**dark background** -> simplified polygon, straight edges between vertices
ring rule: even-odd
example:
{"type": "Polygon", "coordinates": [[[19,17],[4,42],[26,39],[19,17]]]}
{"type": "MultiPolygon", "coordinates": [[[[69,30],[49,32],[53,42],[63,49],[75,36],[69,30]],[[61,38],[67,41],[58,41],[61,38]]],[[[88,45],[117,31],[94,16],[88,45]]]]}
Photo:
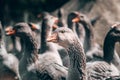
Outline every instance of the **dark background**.
{"type": "Polygon", "coordinates": [[[37,15],[41,12],[45,11],[52,12],[59,8],[64,4],[68,2],[70,0],[0,0],[0,19],[4,25],[10,24],[11,21],[15,22],[24,21],[25,14],[26,16],[28,13],[28,21],[35,21],[33,20],[37,19],[37,15]]]}

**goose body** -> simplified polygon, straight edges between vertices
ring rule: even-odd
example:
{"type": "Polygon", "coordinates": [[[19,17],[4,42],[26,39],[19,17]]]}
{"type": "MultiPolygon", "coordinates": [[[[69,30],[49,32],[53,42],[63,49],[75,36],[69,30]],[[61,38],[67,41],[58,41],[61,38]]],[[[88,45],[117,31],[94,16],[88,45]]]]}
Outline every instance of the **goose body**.
{"type": "MultiPolygon", "coordinates": [[[[88,20],[87,16],[81,13],[75,12],[71,13],[72,14],[76,15],[76,16],[72,21],[76,23],[83,25],[79,27],[84,28],[85,32],[84,44],[83,45],[85,50],[87,62],[89,61],[102,60],[103,59],[103,55],[104,55],[102,48],[98,45],[100,44],[96,44],[98,43],[95,41],[94,35],[93,28],[91,24],[89,18],[88,20]]],[[[115,52],[113,56],[114,58],[113,57],[112,62],[119,70],[120,68],[120,59],[117,53],[115,52]]],[[[82,37],[81,34],[80,37],[82,37]]],[[[81,31],[80,29],[79,31],[81,31]]]]}
{"type": "Polygon", "coordinates": [[[2,43],[0,51],[0,55],[2,58],[2,64],[9,69],[15,73],[16,75],[15,79],[16,79],[20,78],[18,68],[19,61],[18,58],[11,53],[8,54],[5,48],[5,45],[4,47],[2,43]]]}
{"type": "MultiPolygon", "coordinates": [[[[14,35],[19,37],[24,41],[25,51],[24,49],[24,54],[21,59],[19,63],[19,70],[20,76],[22,80],[61,80],[65,79],[65,75],[67,75],[67,69],[62,66],[62,60],[61,62],[58,60],[61,60],[59,56],[57,58],[58,53],[53,53],[56,52],[53,48],[52,50],[52,46],[49,42],[49,45],[47,45],[46,50],[44,53],[41,51],[40,52],[42,53],[39,53],[36,41],[35,40],[35,36],[34,38],[33,33],[31,29],[28,24],[24,23],[19,23],[17,24],[16,24],[13,28],[11,32],[13,31],[13,34],[9,34],[9,35],[13,35],[14,33],[14,35]],[[51,47],[49,47],[47,46],[51,45],[51,47]]],[[[42,50],[44,51],[43,48],[42,50]]]]}
{"type": "Polygon", "coordinates": [[[102,50],[99,45],[95,42],[93,30],[92,26],[89,19],[83,14],[75,11],[76,12],[71,12],[68,16],[68,27],[70,27],[71,26],[73,31],[74,31],[79,38],[83,45],[85,53],[86,53],[87,61],[93,60],[95,58],[94,55],[100,58],[104,57],[103,56],[102,50]],[[74,25],[70,25],[73,24],[78,24],[76,26],[74,25]]]}
{"type": "MultiPolygon", "coordinates": [[[[73,33],[70,29],[66,28],[62,28],[64,27],[60,28],[56,29],[53,33],[48,39],[48,41],[57,43],[65,48],[68,52],[68,54],[70,58],[70,66],[68,72],[68,80],[75,80],[73,79],[78,80],[103,80],[107,79],[112,76],[116,76],[115,75],[119,76],[119,72],[117,68],[113,65],[112,66],[111,60],[113,59],[107,60],[109,61],[105,60],[106,58],[105,56],[103,61],[96,61],[89,63],[88,62],[86,66],[86,59],[84,51],[79,39],[78,38],[75,33],[73,33]],[[113,72],[116,71],[115,73],[113,72]]],[[[107,54],[105,53],[103,54],[109,56],[113,56],[114,53],[112,53],[112,54],[108,52],[107,54]]],[[[117,39],[117,41],[118,41],[120,37],[119,38],[119,34],[115,39],[117,39]]],[[[116,35],[112,35],[110,36],[114,36],[116,35]]],[[[111,30],[110,33],[112,34],[111,30]]],[[[113,32],[114,34],[114,31],[113,32]]]]}
{"type": "Polygon", "coordinates": [[[53,80],[61,80],[63,79],[61,78],[66,79],[67,72],[67,68],[64,67],[60,56],[58,52],[57,48],[55,44],[51,42],[47,42],[46,40],[47,36],[51,35],[53,27],[55,24],[56,20],[58,20],[58,19],[48,14],[45,14],[43,18],[42,26],[41,31],[42,31],[41,34],[41,49],[40,53],[41,57],[41,60],[42,64],[41,62],[42,67],[41,68],[43,72],[42,74],[46,71],[48,71],[49,76],[50,75],[54,75],[53,80]],[[54,70],[57,69],[59,70],[54,70]],[[45,69],[42,69],[43,68],[45,69]],[[52,71],[54,72],[51,72],[52,71]]]}
{"type": "Polygon", "coordinates": [[[19,61],[17,57],[11,53],[7,53],[5,46],[3,37],[4,35],[2,29],[3,31],[1,24],[0,27],[0,31],[1,29],[0,33],[1,31],[0,36],[1,34],[0,39],[0,55],[2,59],[2,64],[10,70],[16,74],[15,80],[16,79],[20,79],[18,68],[19,61]]]}

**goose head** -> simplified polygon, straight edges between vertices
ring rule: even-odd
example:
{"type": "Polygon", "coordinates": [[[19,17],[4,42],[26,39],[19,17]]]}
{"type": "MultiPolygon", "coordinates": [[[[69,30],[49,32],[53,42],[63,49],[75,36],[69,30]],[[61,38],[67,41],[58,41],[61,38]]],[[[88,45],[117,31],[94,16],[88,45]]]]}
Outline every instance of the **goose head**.
{"type": "Polygon", "coordinates": [[[30,25],[26,23],[21,23],[23,22],[15,24],[13,27],[8,27],[5,29],[6,35],[11,36],[12,35],[19,36],[20,37],[28,34],[32,35],[32,30],[36,30],[34,29],[38,30],[37,29],[34,25],[33,27],[32,24],[30,25]]]}
{"type": "Polygon", "coordinates": [[[70,28],[71,24],[72,25],[74,21],[71,21],[76,18],[78,19],[77,21],[75,20],[76,23],[79,19],[79,14],[79,13],[75,11],[73,12],[72,12],[68,15],[67,20],[68,27],[70,28]]]}
{"type": "Polygon", "coordinates": [[[116,42],[119,41],[120,43],[120,23],[118,23],[114,24],[111,28],[111,29],[108,33],[111,38],[116,42]]]}
{"type": "Polygon", "coordinates": [[[86,15],[85,15],[81,13],[75,12],[77,16],[73,18],[75,19],[72,19],[72,22],[82,22],[80,23],[88,22],[89,21],[86,15]]]}
{"type": "Polygon", "coordinates": [[[52,35],[47,38],[47,41],[50,42],[58,43],[60,45],[67,48],[68,46],[69,48],[70,44],[74,43],[76,39],[77,36],[74,34],[72,30],[66,27],[59,27],[61,28],[57,28],[52,34],[52,35]]]}
{"type": "Polygon", "coordinates": [[[56,26],[59,21],[58,18],[51,15],[47,13],[44,13],[43,20],[44,22],[45,20],[46,25],[50,28],[51,26],[54,30],[55,29],[59,26],[56,26]]]}
{"type": "Polygon", "coordinates": [[[57,28],[58,28],[57,24],[58,22],[58,18],[55,17],[49,14],[45,14],[47,15],[44,15],[42,25],[42,33],[41,34],[45,36],[47,36],[51,35],[52,31],[53,31],[57,28]]]}

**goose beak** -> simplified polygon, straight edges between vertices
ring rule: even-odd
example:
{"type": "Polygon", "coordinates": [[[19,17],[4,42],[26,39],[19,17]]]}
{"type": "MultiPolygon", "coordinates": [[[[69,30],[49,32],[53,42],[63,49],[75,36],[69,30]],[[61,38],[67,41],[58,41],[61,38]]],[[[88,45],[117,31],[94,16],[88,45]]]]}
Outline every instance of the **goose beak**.
{"type": "Polygon", "coordinates": [[[55,24],[58,24],[59,21],[58,18],[55,18],[55,22],[53,26],[52,25],[53,30],[57,29],[59,27],[55,24]]]}
{"type": "Polygon", "coordinates": [[[58,27],[55,23],[52,27],[54,30],[58,28],[58,27]]]}
{"type": "Polygon", "coordinates": [[[57,41],[57,34],[55,33],[50,36],[48,36],[47,41],[48,42],[52,42],[56,43],[57,41]]]}
{"type": "Polygon", "coordinates": [[[7,27],[5,30],[6,35],[10,36],[8,35],[14,35],[15,34],[15,30],[12,29],[12,27],[7,27]]]}
{"type": "Polygon", "coordinates": [[[78,17],[74,17],[76,18],[72,19],[72,22],[79,22],[80,20],[80,18],[78,17]]]}
{"type": "Polygon", "coordinates": [[[56,25],[59,21],[58,18],[54,18],[56,19],[55,21],[56,25]]]}
{"type": "Polygon", "coordinates": [[[38,28],[33,24],[32,23],[32,28],[33,30],[37,30],[38,28]]]}
{"type": "Polygon", "coordinates": [[[119,25],[120,25],[120,23],[118,22],[117,22],[110,27],[113,28],[119,25]]]}
{"type": "Polygon", "coordinates": [[[32,30],[39,30],[39,27],[33,23],[29,23],[29,25],[30,25],[32,30]]]}

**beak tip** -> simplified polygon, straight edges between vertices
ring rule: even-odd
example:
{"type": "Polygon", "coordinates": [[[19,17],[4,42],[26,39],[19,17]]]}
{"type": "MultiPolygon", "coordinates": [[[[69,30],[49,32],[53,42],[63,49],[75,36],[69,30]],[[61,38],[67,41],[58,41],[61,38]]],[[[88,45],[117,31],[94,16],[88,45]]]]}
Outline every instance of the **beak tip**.
{"type": "Polygon", "coordinates": [[[73,19],[72,18],[72,22],[79,22],[81,20],[77,17],[73,19]]]}
{"type": "Polygon", "coordinates": [[[75,22],[74,18],[72,21],[73,22],[75,22]]]}
{"type": "Polygon", "coordinates": [[[50,40],[48,39],[45,41],[50,42],[50,40]]]}

